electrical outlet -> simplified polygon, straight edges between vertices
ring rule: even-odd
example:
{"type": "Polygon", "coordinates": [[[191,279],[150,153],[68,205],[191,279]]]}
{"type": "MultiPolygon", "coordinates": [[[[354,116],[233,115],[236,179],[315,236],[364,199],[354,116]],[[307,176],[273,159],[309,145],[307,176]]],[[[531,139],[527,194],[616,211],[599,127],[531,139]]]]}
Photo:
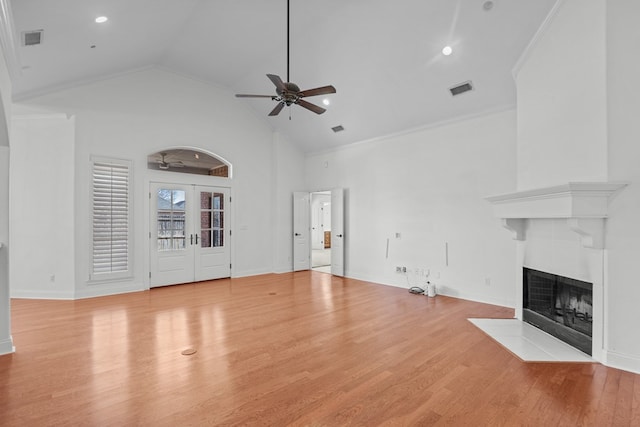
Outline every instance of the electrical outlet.
{"type": "Polygon", "coordinates": [[[402,273],[402,267],[398,266],[396,266],[396,273],[402,273]]]}
{"type": "Polygon", "coordinates": [[[491,286],[491,279],[487,277],[486,279],[485,277],[485,286],[491,286]]]}
{"type": "Polygon", "coordinates": [[[402,273],[406,273],[407,271],[407,267],[403,266],[402,269],[402,273]]]}

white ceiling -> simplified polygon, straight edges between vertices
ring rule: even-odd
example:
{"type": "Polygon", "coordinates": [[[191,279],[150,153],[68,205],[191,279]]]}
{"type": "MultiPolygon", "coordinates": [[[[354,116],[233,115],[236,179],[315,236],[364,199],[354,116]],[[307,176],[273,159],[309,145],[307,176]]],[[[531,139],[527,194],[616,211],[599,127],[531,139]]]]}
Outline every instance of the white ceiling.
{"type": "MultiPolygon", "coordinates": [[[[291,0],[291,78],[302,90],[332,84],[337,89],[325,114],[317,115],[297,106],[282,111],[278,117],[266,117],[276,104],[269,99],[236,99],[233,93],[275,94],[275,87],[266,77],[267,73],[280,75],[286,82],[286,0],[10,0],[16,32],[44,29],[43,43],[39,46],[17,47],[22,74],[14,82],[14,99],[19,100],[66,87],[145,67],[156,66],[229,88],[229,102],[245,103],[276,130],[287,135],[305,151],[318,151],[485,112],[507,108],[515,104],[515,87],[512,75],[513,66],[557,0],[495,0],[490,12],[483,9],[484,0],[291,0]],[[453,98],[448,88],[471,79],[475,90],[453,98]],[[102,14],[109,17],[107,24],[96,24],[93,20],[102,14]],[[446,58],[440,51],[447,44],[455,50],[446,58]],[[330,128],[343,125],[346,131],[335,133],[330,128]]],[[[323,96],[306,99],[321,105],[323,96]]]]}

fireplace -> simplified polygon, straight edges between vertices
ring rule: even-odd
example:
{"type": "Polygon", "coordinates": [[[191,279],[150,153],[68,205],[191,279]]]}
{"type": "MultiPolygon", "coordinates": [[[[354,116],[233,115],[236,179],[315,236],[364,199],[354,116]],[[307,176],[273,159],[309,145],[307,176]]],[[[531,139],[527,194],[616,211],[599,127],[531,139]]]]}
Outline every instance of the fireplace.
{"type": "Polygon", "coordinates": [[[593,284],[587,282],[523,267],[523,320],[539,328],[589,355],[592,355],[593,312],[593,284]]]}

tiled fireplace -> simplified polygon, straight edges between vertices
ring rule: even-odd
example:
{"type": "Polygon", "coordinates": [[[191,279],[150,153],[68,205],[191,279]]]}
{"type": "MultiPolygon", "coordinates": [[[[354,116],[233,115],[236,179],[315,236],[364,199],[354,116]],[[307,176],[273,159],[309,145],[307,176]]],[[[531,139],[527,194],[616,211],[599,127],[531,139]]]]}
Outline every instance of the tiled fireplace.
{"type": "Polygon", "coordinates": [[[594,360],[602,361],[604,352],[604,326],[606,321],[605,298],[606,286],[605,279],[606,245],[604,234],[609,198],[625,187],[625,183],[596,182],[592,183],[574,183],[501,195],[487,198],[493,204],[495,213],[517,241],[516,278],[515,288],[516,318],[531,324],[592,356],[594,360]]]}

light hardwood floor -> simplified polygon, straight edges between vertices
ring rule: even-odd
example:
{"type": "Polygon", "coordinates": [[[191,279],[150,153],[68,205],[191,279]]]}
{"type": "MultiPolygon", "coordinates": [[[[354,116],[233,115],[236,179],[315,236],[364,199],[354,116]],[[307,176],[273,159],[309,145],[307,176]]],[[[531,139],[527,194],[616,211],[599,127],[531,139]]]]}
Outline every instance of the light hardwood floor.
{"type": "Polygon", "coordinates": [[[547,363],[523,363],[466,320],[470,317],[513,317],[510,309],[439,296],[434,299],[410,294],[404,290],[310,271],[172,286],[139,293],[74,301],[12,300],[13,335],[17,353],[0,357],[0,426],[81,425],[85,426],[274,425],[345,426],[408,425],[581,425],[608,426],[640,425],[640,376],[595,364],[547,363]],[[180,353],[189,347],[198,351],[189,357],[180,353]]]}

